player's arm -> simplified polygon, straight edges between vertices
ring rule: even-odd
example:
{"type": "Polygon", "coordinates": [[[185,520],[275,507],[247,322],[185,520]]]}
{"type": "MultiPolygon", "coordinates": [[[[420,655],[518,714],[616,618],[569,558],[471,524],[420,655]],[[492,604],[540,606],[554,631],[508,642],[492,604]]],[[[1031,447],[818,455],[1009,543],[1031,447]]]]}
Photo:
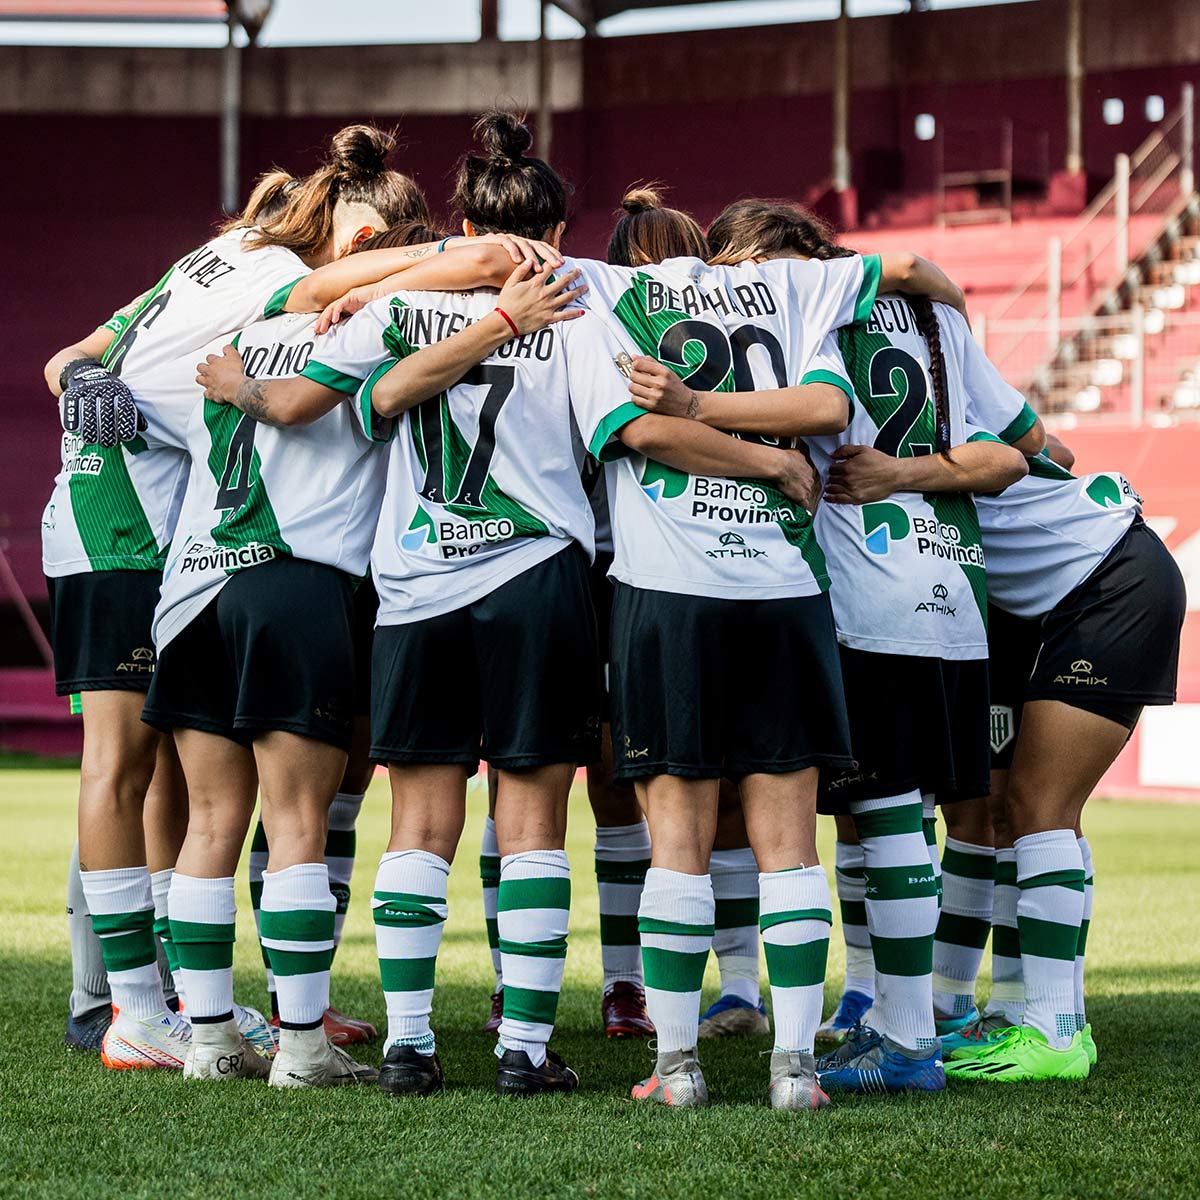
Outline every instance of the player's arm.
{"type": "Polygon", "coordinates": [[[948,454],[933,454],[910,458],[895,458],[871,447],[859,445],[838,446],[825,484],[824,499],[837,504],[864,504],[882,500],[897,492],[974,492],[993,494],[1002,491],[1028,474],[1028,466],[1024,454],[998,440],[989,437],[955,446],[948,454]]]}
{"type": "Polygon", "coordinates": [[[228,345],[220,355],[210,354],[203,363],[198,364],[196,382],[203,387],[206,400],[232,405],[261,423],[282,427],[310,424],[335,408],[345,397],[341,392],[303,376],[259,381],[246,376],[242,357],[234,345],[228,345]]]}
{"type": "Polygon", "coordinates": [[[966,319],[967,313],[965,296],[961,288],[956,284],[935,264],[921,256],[910,252],[893,252],[878,255],[880,266],[879,294],[895,291],[929,298],[933,301],[942,302],[955,309],[966,319]]]}
{"type": "Polygon", "coordinates": [[[56,397],[61,396],[67,387],[66,368],[75,363],[86,361],[98,364],[117,336],[113,330],[107,327],[100,327],[80,341],[63,348],[50,358],[44,367],[43,374],[50,393],[56,397]]]}
{"type": "Polygon", "coordinates": [[[1075,462],[1075,456],[1072,450],[1063,443],[1057,436],[1047,433],[1045,437],[1046,443],[1044,452],[1056,464],[1068,471],[1073,469],[1075,462]]]}
{"type": "Polygon", "coordinates": [[[59,351],[44,366],[44,376],[51,394],[59,397],[60,421],[64,431],[77,435],[84,444],[111,448],[133,439],[146,426],[128,386],[104,367],[101,360],[118,335],[111,322],[80,341],[59,351]]]}

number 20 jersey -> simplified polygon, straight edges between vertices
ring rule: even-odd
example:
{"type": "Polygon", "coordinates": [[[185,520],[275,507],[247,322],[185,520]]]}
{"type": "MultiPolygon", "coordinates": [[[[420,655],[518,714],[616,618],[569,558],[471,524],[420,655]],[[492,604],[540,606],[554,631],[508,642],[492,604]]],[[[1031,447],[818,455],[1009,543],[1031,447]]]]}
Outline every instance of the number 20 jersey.
{"type": "MultiPolygon", "coordinates": [[[[867,652],[955,659],[987,658],[985,561],[975,503],[970,494],[898,492],[882,501],[857,506],[822,503],[815,521],[832,580],[831,596],[840,643],[867,652]]],[[[819,472],[825,477],[840,445],[868,445],[894,457],[909,458],[934,453],[935,413],[928,346],[916,327],[911,308],[902,296],[878,297],[866,323],[843,329],[825,343],[815,365],[846,376],[853,387],[854,399],[850,425],[841,435],[806,439],[819,472]]],[[[951,447],[967,441],[968,424],[1009,442],[1019,440],[1037,420],[1018,392],[1006,384],[975,343],[963,317],[945,305],[934,304],[946,372],[951,447]]]]}
{"type": "MultiPolygon", "coordinates": [[[[330,565],[358,578],[366,574],[387,472],[385,446],[394,424],[359,410],[351,397],[311,424],[281,428],[258,422],[235,407],[204,400],[199,386],[193,384],[195,401],[186,434],[191,466],[186,493],[164,571],[161,595],[154,622],[154,639],[159,651],[203,610],[233,573],[284,556],[330,565]]],[[[250,377],[259,380],[295,376],[313,353],[315,314],[286,314],[251,325],[234,338],[250,377]]],[[[202,349],[201,354],[220,351],[224,338],[202,349]]]]}

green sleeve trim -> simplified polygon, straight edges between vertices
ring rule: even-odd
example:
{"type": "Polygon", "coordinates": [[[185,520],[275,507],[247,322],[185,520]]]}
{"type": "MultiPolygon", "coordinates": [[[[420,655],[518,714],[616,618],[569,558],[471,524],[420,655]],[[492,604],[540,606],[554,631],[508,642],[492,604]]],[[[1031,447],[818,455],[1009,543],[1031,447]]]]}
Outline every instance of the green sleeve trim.
{"type": "Polygon", "coordinates": [[[645,411],[632,401],[628,401],[606,415],[596,429],[589,445],[589,451],[598,461],[605,462],[621,456],[624,450],[608,446],[609,441],[622,428],[634,420],[646,415],[645,411]]]}
{"type": "Polygon", "coordinates": [[[113,333],[115,335],[120,335],[128,323],[128,318],[120,313],[116,313],[99,327],[113,333]]]}
{"type": "Polygon", "coordinates": [[[855,323],[865,322],[869,317],[878,292],[882,269],[880,256],[876,254],[863,256],[863,279],[856,301],[854,319],[855,323]]]}
{"type": "Polygon", "coordinates": [[[368,378],[362,387],[359,397],[360,409],[364,431],[373,442],[385,444],[391,440],[395,432],[396,422],[395,417],[386,417],[376,412],[372,405],[372,396],[374,384],[398,362],[394,359],[388,359],[377,367],[368,378]]]}
{"type": "Polygon", "coordinates": [[[1027,402],[1025,403],[1017,417],[999,434],[1000,439],[1009,444],[1017,442],[1033,428],[1038,419],[1037,415],[1027,402]]]}
{"type": "Polygon", "coordinates": [[[968,443],[983,441],[987,441],[1005,444],[1002,439],[989,432],[980,431],[973,434],[967,439],[968,443]]]}
{"type": "Polygon", "coordinates": [[[852,417],[855,410],[855,396],[853,388],[849,381],[835,372],[822,369],[815,369],[805,373],[800,382],[802,386],[814,383],[823,383],[838,387],[846,394],[849,404],[850,413],[852,417]]]}
{"type": "Polygon", "coordinates": [[[296,285],[302,280],[302,276],[277,289],[268,300],[263,312],[263,319],[268,319],[284,313],[287,302],[296,285]]]}
{"type": "Polygon", "coordinates": [[[302,376],[329,388],[351,395],[357,392],[363,381],[356,377],[337,370],[314,360],[310,360],[301,373],[302,376]]]}

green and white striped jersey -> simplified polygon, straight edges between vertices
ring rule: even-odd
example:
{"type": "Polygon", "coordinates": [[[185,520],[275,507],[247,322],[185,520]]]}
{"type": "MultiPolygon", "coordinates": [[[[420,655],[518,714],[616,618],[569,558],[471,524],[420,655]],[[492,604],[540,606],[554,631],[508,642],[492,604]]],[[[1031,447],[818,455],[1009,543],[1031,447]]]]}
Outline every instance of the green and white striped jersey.
{"type": "MultiPolygon", "coordinates": [[[[626,382],[615,359],[618,351],[601,320],[591,315],[512,339],[471,370],[454,386],[403,414],[390,450],[387,491],[372,563],[380,602],[378,624],[391,625],[423,620],[466,606],[576,541],[593,554],[594,520],[580,477],[580,447],[572,408],[582,380],[591,394],[614,406],[627,397],[626,382]]],[[[358,397],[363,410],[368,410],[376,381],[400,359],[450,336],[488,315],[496,307],[497,292],[484,289],[465,293],[403,292],[372,303],[320,341],[303,375],[358,397]]]]}
{"type": "MultiPolygon", "coordinates": [[[[987,657],[985,561],[975,503],[969,493],[903,493],[863,506],[821,504],[815,523],[832,579],[831,599],[841,644],[868,652],[954,659],[978,659],[987,657]]],[[[850,425],[841,435],[806,439],[818,471],[826,477],[835,450],[842,445],[867,445],[899,458],[933,453],[935,442],[935,413],[928,346],[917,330],[909,304],[900,296],[878,297],[866,323],[844,328],[826,342],[815,364],[845,377],[852,383],[853,407],[850,425]]],[[[951,446],[965,443],[967,424],[1003,431],[1003,441],[1017,441],[1037,420],[1019,393],[1006,384],[975,342],[965,321],[954,309],[936,303],[949,399],[951,446]]]]}
{"type": "MultiPolygon", "coordinates": [[[[193,383],[195,401],[186,432],[191,468],[185,497],[166,562],[153,633],[159,651],[198,615],[236,571],[250,568],[282,555],[327,564],[359,578],[366,572],[384,488],[386,457],[382,450],[394,424],[363,414],[351,398],[309,425],[282,428],[260,423],[234,407],[204,400],[199,386],[193,383]]],[[[295,376],[313,354],[315,314],[285,314],[248,326],[235,337],[249,377],[261,379],[295,376]]],[[[224,336],[201,349],[201,354],[218,351],[225,343],[224,336]]]]}
{"type": "Polygon", "coordinates": [[[186,483],[188,460],[184,449],[188,416],[200,397],[194,381],[198,350],[214,340],[281,310],[292,285],[309,270],[292,252],[276,247],[248,250],[244,229],[216,237],[175,263],[155,287],[103,325],[116,334],[102,362],[130,387],[149,426],[144,433],[116,448],[84,447],[75,434],[63,433],[61,467],[43,517],[43,569],[48,576],[122,569],[161,571],[186,483]]]}
{"type": "MultiPolygon", "coordinates": [[[[987,596],[997,607],[1020,617],[1039,620],[1095,570],[1140,514],[1142,499],[1122,473],[1106,472],[1077,477],[1042,453],[1029,459],[1029,475],[997,496],[977,496],[978,513],[987,562],[987,596]]],[[[990,436],[983,431],[970,429],[971,439],[990,436]]]]}
{"type": "MultiPolygon", "coordinates": [[[[825,262],[782,259],[760,264],[712,267],[697,259],[676,258],[657,265],[622,268],[588,260],[579,263],[590,286],[589,305],[604,314],[626,354],[651,356],[675,370],[694,390],[743,391],[824,380],[850,390],[843,377],[811,372],[808,363],[832,328],[866,318],[881,275],[879,258],[854,256],[825,262]]],[[[621,427],[645,414],[626,394],[611,411],[589,406],[593,419],[580,425],[590,452],[608,464],[615,548],[612,578],[644,589],[737,599],[776,598],[815,594],[828,588],[829,577],[810,513],[761,480],[692,476],[626,450],[615,438],[621,427]]]]}

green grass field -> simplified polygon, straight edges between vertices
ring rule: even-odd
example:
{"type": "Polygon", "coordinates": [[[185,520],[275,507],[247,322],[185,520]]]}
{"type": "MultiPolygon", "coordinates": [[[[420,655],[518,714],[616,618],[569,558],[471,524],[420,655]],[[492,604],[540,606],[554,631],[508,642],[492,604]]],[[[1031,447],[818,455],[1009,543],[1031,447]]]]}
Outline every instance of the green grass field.
{"type": "MultiPolygon", "coordinates": [[[[774,1114],[764,1104],[769,1039],[705,1044],[702,1055],[714,1103],[708,1111],[677,1113],[633,1107],[626,1090],[651,1064],[644,1043],[606,1043],[598,1028],[599,946],[590,813],[581,795],[573,803],[569,850],[575,870],[571,941],[555,1046],[582,1076],[577,1096],[501,1101],[494,1096],[491,1039],[479,1032],[491,983],[476,871],[483,793],[474,793],[472,816],[452,885],[433,1019],[451,1086],[443,1097],[397,1101],[371,1089],[283,1095],[256,1084],[186,1085],[178,1075],[154,1072],[108,1075],[95,1058],[71,1054],[60,1043],[70,981],[63,914],[63,882],[73,831],[74,774],[60,770],[0,771],[0,805],[9,860],[0,880],[0,1166],[0,1197],[456,1197],[460,1196],[863,1197],[1195,1196],[1200,1188],[1200,1057],[1200,941],[1196,936],[1198,810],[1097,801],[1088,815],[1099,880],[1090,940],[1089,1011],[1100,1047],[1100,1067],[1088,1082],[1005,1089],[960,1084],[939,1095],[889,1099],[842,1099],[819,1115],[774,1114]]],[[[350,924],[334,969],[334,1003],[384,1025],[367,896],[387,834],[386,790],[377,780],[364,808],[350,924]]],[[[236,986],[244,1003],[264,1004],[262,972],[243,880],[236,986]]],[[[829,978],[841,982],[840,938],[834,930],[829,978]]],[[[825,828],[822,857],[832,860],[832,829],[825,828]]],[[[378,1043],[362,1056],[378,1064],[378,1043]]]]}

